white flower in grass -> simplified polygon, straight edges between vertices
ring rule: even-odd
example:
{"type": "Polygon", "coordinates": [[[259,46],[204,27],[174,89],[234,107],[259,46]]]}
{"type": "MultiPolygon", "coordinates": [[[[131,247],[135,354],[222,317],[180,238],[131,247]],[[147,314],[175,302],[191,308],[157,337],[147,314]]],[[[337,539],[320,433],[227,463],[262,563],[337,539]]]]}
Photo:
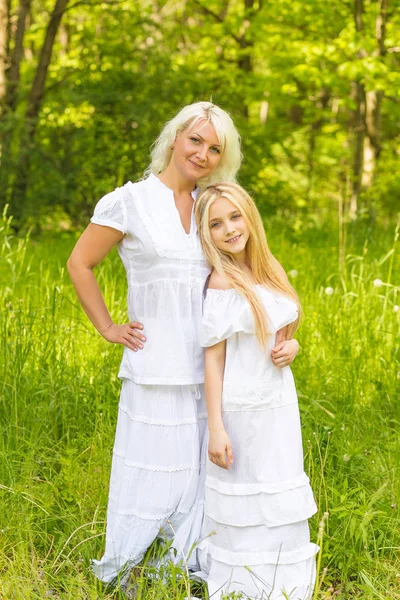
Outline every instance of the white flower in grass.
{"type": "Polygon", "coordinates": [[[373,282],[374,287],[377,287],[378,288],[383,286],[383,284],[382,280],[377,278],[373,282]]]}
{"type": "Polygon", "coordinates": [[[297,277],[298,274],[297,270],[293,269],[288,272],[289,276],[293,278],[297,277]]]}
{"type": "Polygon", "coordinates": [[[334,288],[328,286],[328,287],[325,288],[325,294],[329,296],[334,294],[334,288]]]}
{"type": "Polygon", "coordinates": [[[393,310],[395,313],[399,312],[400,308],[399,305],[395,305],[393,306],[393,310]]]}

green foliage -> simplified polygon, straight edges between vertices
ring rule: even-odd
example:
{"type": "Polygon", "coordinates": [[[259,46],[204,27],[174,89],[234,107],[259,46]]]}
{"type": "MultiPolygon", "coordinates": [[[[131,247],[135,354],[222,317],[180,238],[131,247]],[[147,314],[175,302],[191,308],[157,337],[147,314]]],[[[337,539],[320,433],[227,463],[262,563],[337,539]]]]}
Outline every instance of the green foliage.
{"type": "MultiPolygon", "coordinates": [[[[256,195],[267,214],[305,212],[333,216],[339,201],[349,199],[353,177],[355,86],[356,81],[367,91],[383,92],[381,123],[381,150],[372,185],[364,190],[360,204],[375,216],[395,213],[399,185],[393,174],[399,170],[399,60],[399,16],[390,0],[388,4],[383,55],[378,50],[377,29],[380,1],[363,1],[363,31],[355,31],[355,2],[284,0],[272,3],[243,1],[165,0],[159,2],[123,0],[103,2],[71,2],[65,13],[53,53],[34,143],[26,149],[30,156],[29,185],[22,209],[24,221],[42,227],[52,223],[59,228],[85,223],[98,198],[123,182],[140,178],[149,161],[149,149],[164,122],[186,103],[211,98],[231,113],[243,137],[245,161],[239,179],[256,195]]],[[[25,56],[16,112],[5,112],[0,127],[0,135],[9,145],[2,159],[1,203],[9,202],[20,173],[19,155],[26,123],[24,113],[52,3],[33,3],[33,18],[24,38],[25,56]]],[[[20,209],[11,205],[11,214],[20,209]]]]}
{"type": "MultiPolygon", "coordinates": [[[[81,310],[63,266],[77,237],[70,233],[44,234],[40,237],[15,238],[10,220],[5,217],[0,228],[0,302],[2,307],[0,369],[1,375],[0,412],[0,496],[2,508],[0,519],[0,596],[12,600],[53,598],[68,599],[125,598],[125,592],[102,587],[90,574],[90,559],[101,554],[104,543],[106,503],[119,390],[117,375],[122,348],[110,345],[97,334],[81,310]]],[[[371,229],[361,222],[353,232],[349,229],[344,262],[336,229],[319,229],[311,222],[297,231],[275,217],[266,219],[272,252],[281,260],[300,295],[305,315],[299,334],[301,351],[293,366],[302,415],[305,461],[320,512],[311,522],[312,539],[323,543],[316,600],[398,599],[399,481],[397,474],[400,457],[399,433],[399,287],[393,279],[399,268],[398,242],[393,241],[393,228],[371,229]],[[326,511],[329,515],[320,533],[317,528],[326,511]]],[[[142,600],[184,600],[190,584],[195,597],[204,597],[204,588],[188,581],[184,565],[177,567],[167,563],[157,572],[154,559],[165,555],[167,547],[158,544],[150,549],[145,561],[133,572],[131,584],[142,600]]],[[[115,322],[125,321],[125,277],[115,252],[96,270],[99,282],[115,322]]]]}

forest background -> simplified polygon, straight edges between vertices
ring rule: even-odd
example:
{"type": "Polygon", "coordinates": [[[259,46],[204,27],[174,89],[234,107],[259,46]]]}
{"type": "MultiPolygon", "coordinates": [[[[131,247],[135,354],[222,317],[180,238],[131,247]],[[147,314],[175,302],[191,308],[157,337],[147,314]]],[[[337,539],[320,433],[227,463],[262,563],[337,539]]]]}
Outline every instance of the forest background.
{"type": "MultiPolygon", "coordinates": [[[[149,149],[164,123],[187,103],[210,99],[231,113],[242,137],[244,159],[239,181],[254,195],[263,217],[272,250],[284,265],[302,300],[305,316],[299,337],[302,350],[293,367],[299,392],[304,434],[305,460],[320,511],[311,524],[313,539],[322,542],[315,598],[400,599],[399,524],[400,478],[399,341],[398,223],[400,180],[400,12],[397,0],[276,0],[162,0],[0,0],[0,207],[4,210],[0,233],[0,300],[2,308],[0,367],[0,530],[0,598],[112,598],[89,574],[89,559],[101,555],[112,441],[115,430],[119,385],[116,375],[121,354],[98,336],[82,313],[65,272],[66,259],[101,196],[129,180],[138,180],[149,161],[149,149]]],[[[114,321],[126,320],[124,275],[115,253],[96,271],[114,321]]],[[[186,574],[170,568],[160,586],[144,565],[138,580],[140,599],[183,599],[188,593],[186,574]]]]}

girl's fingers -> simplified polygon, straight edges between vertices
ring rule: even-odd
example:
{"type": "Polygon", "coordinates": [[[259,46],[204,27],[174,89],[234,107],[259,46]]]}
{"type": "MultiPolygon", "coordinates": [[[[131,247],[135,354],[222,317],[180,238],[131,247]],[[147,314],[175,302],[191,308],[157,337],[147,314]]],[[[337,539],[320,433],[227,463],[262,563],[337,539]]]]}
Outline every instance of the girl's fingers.
{"type": "Polygon", "coordinates": [[[233,462],[233,454],[231,445],[228,444],[227,447],[226,451],[228,462],[228,464],[232,464],[233,462]]]}

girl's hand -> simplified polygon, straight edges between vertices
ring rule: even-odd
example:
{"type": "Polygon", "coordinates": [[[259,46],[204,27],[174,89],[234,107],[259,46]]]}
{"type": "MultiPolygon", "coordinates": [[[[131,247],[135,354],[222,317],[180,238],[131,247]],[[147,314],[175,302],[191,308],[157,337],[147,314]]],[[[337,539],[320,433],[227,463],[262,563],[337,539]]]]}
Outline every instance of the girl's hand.
{"type": "Polygon", "coordinates": [[[208,452],[209,460],[221,468],[228,469],[231,464],[233,464],[233,457],[231,444],[228,436],[224,429],[219,430],[209,431],[209,437],[208,452]]]}
{"type": "Polygon", "coordinates": [[[288,366],[293,362],[297,355],[299,350],[299,342],[295,339],[290,339],[277,343],[275,347],[272,349],[271,354],[272,362],[277,366],[281,368],[288,366]]]}
{"type": "Polygon", "coordinates": [[[132,322],[120,325],[116,324],[111,325],[103,332],[101,332],[104,338],[109,342],[122,344],[136,352],[143,348],[143,344],[146,340],[145,336],[139,331],[143,329],[143,324],[135,322],[132,322]]]}

